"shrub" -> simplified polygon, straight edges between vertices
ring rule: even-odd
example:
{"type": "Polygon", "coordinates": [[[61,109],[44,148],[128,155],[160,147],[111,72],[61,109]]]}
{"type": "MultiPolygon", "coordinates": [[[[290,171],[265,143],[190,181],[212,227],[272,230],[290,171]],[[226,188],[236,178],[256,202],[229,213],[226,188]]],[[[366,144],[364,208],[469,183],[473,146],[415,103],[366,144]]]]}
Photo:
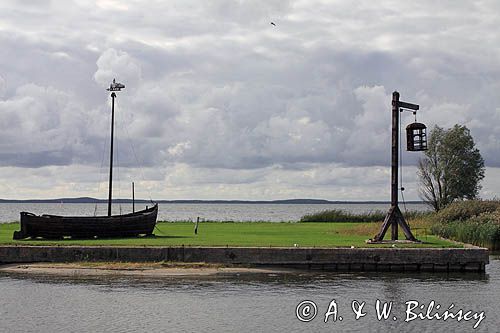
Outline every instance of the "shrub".
{"type": "Polygon", "coordinates": [[[327,210],[316,213],[306,215],[301,218],[299,222],[371,222],[382,221],[386,215],[381,211],[376,211],[365,213],[358,213],[358,214],[339,209],[332,210],[327,210]]]}
{"type": "Polygon", "coordinates": [[[500,224],[485,223],[481,223],[466,221],[461,221],[454,223],[449,223],[441,225],[434,225],[431,229],[432,233],[436,234],[442,237],[479,246],[487,247],[493,250],[497,250],[500,249],[500,224]]]}
{"type": "Polygon", "coordinates": [[[443,209],[438,212],[435,216],[435,221],[443,223],[457,221],[463,221],[468,220],[474,217],[484,213],[490,213],[495,211],[500,208],[500,201],[496,200],[489,201],[473,200],[466,200],[462,201],[457,201],[452,203],[443,209]]]}
{"type": "MultiPolygon", "coordinates": [[[[352,213],[344,210],[338,209],[332,210],[327,210],[316,213],[306,215],[301,218],[299,222],[379,222],[383,221],[387,213],[379,210],[377,210],[365,213],[352,213]]],[[[404,214],[406,218],[413,218],[421,216],[425,214],[420,212],[411,211],[406,214],[404,214]]]]}
{"type": "Polygon", "coordinates": [[[494,250],[500,249],[500,201],[465,201],[452,204],[435,215],[435,221],[431,229],[431,232],[445,238],[447,238],[480,246],[484,246],[494,250]]]}

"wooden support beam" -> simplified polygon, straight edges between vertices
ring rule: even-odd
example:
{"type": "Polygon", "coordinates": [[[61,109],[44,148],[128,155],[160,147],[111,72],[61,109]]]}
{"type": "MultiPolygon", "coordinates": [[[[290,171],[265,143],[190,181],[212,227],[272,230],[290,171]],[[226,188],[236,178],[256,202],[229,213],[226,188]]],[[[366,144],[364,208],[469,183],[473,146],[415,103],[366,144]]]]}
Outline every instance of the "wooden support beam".
{"type": "Polygon", "coordinates": [[[407,240],[414,241],[418,241],[411,232],[410,228],[400,210],[398,204],[398,196],[399,186],[398,182],[399,152],[399,112],[400,107],[418,110],[419,105],[399,101],[400,95],[397,91],[394,91],[392,97],[392,130],[391,159],[391,206],[385,218],[379,233],[374,237],[373,242],[381,242],[383,239],[390,225],[391,227],[391,240],[394,241],[398,240],[398,226],[401,226],[407,240]]]}

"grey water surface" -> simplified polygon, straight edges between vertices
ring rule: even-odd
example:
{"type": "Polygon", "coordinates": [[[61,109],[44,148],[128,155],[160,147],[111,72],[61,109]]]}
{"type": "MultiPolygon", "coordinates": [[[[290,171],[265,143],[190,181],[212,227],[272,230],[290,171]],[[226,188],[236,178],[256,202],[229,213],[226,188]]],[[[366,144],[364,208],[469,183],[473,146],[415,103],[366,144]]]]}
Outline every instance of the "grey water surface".
{"type": "Polygon", "coordinates": [[[59,277],[38,275],[0,274],[0,332],[7,332],[474,332],[498,332],[500,327],[499,301],[500,297],[500,261],[492,256],[486,274],[362,273],[311,272],[279,274],[272,273],[193,277],[146,278],[115,276],[89,278],[81,276],[59,277]],[[414,300],[425,306],[424,313],[432,300],[441,306],[440,310],[432,309],[430,314],[441,313],[453,304],[452,311],[473,311],[468,315],[483,313],[484,318],[474,330],[478,320],[456,320],[417,319],[406,322],[406,302],[414,300]],[[301,322],[296,315],[297,305],[304,300],[315,302],[317,309],[316,316],[310,322],[301,322]],[[394,303],[388,320],[377,320],[375,305],[377,300],[394,303]],[[353,301],[366,302],[362,309],[366,315],[355,321],[351,305],[353,301]],[[330,304],[334,300],[337,307],[337,321],[333,323],[333,316],[325,323],[324,318],[330,304]]]}
{"type": "MultiPolygon", "coordinates": [[[[303,215],[333,209],[340,209],[357,213],[365,213],[379,210],[384,211],[388,210],[390,205],[377,203],[361,204],[357,203],[327,204],[218,204],[200,203],[192,204],[167,203],[159,205],[159,212],[158,221],[194,220],[198,217],[208,220],[229,221],[270,221],[274,222],[299,220],[303,215]]],[[[0,203],[0,223],[18,221],[20,211],[26,211],[38,214],[71,215],[82,215],[87,216],[107,214],[107,204],[73,203],[0,203]]],[[[132,212],[132,204],[113,204],[113,214],[132,212]]],[[[407,210],[425,211],[429,208],[422,204],[406,204],[407,210]]],[[[136,204],[136,211],[145,208],[146,204],[136,204]]]]}

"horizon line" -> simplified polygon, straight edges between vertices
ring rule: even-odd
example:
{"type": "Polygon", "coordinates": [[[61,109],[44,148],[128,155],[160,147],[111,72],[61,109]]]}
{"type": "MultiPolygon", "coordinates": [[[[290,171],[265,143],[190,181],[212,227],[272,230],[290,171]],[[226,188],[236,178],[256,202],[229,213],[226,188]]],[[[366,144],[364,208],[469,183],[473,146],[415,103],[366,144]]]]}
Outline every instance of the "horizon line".
{"type": "MultiPolygon", "coordinates": [[[[287,199],[250,200],[244,199],[161,199],[157,200],[139,199],[135,199],[135,202],[145,202],[168,203],[278,203],[282,202],[286,203],[290,202],[303,203],[326,203],[379,203],[383,204],[390,203],[390,200],[335,200],[311,198],[289,198],[287,199]]],[[[64,197],[62,198],[36,199],[6,199],[0,198],[0,203],[34,203],[38,202],[47,203],[57,203],[61,202],[72,203],[107,203],[108,199],[102,199],[91,197],[64,197]]],[[[117,198],[112,201],[119,203],[132,203],[132,199],[128,198],[117,198]]],[[[421,200],[408,200],[407,203],[425,203],[421,200]]]]}

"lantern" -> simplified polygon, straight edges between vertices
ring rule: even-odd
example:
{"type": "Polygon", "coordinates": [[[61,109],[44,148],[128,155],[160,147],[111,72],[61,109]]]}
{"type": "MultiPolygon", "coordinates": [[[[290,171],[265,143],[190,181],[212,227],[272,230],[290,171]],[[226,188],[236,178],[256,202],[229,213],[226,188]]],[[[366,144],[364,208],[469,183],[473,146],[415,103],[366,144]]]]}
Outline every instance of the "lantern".
{"type": "Polygon", "coordinates": [[[406,130],[407,134],[407,151],[423,151],[427,150],[427,145],[426,126],[421,123],[415,122],[407,126],[406,130]]]}

